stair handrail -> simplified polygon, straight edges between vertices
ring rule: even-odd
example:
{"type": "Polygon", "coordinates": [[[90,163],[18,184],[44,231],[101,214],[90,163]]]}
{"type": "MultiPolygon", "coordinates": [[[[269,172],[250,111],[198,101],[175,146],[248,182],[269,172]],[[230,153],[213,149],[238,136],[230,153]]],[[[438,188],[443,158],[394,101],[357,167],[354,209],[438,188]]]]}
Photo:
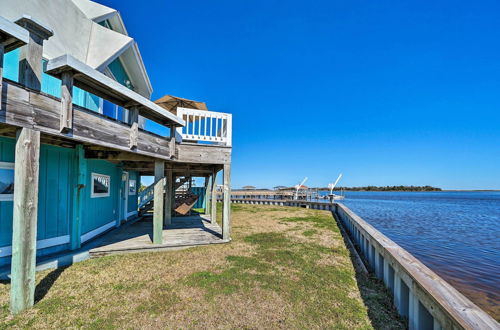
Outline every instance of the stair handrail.
{"type": "Polygon", "coordinates": [[[154,183],[144,189],[143,191],[139,192],[138,199],[138,203],[139,209],[141,208],[148,203],[154,198],[154,183]]]}

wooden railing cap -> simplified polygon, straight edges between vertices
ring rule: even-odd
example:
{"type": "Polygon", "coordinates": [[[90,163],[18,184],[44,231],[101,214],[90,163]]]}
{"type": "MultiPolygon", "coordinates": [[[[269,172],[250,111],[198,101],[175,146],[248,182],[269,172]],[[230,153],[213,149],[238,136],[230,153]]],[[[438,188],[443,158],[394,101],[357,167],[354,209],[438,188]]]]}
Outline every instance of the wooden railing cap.
{"type": "Polygon", "coordinates": [[[74,73],[74,85],[116,104],[123,107],[133,104],[137,106],[141,116],[151,119],[167,126],[185,126],[185,121],[161,107],[153,102],[124,86],[95,69],[80,61],[68,54],[49,60],[46,73],[60,79],[62,73],[71,69],[74,73]]]}
{"type": "Polygon", "coordinates": [[[1,16],[0,17],[0,41],[4,47],[4,51],[8,52],[20,47],[28,43],[29,39],[29,32],[25,29],[1,16]]]}
{"type": "Polygon", "coordinates": [[[51,28],[37,20],[28,15],[25,14],[18,19],[14,21],[15,23],[29,31],[31,33],[33,33],[45,40],[49,39],[54,34],[51,28]]]}

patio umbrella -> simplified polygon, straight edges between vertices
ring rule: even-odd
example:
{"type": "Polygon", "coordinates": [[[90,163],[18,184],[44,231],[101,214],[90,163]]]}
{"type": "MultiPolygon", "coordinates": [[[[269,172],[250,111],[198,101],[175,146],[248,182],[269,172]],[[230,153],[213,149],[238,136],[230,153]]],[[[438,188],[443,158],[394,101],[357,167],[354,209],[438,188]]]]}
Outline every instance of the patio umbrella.
{"type": "Polygon", "coordinates": [[[206,104],[203,102],[196,101],[182,98],[169,95],[166,95],[153,102],[169,111],[177,116],[177,107],[180,107],[201,110],[208,110],[206,104]]]}

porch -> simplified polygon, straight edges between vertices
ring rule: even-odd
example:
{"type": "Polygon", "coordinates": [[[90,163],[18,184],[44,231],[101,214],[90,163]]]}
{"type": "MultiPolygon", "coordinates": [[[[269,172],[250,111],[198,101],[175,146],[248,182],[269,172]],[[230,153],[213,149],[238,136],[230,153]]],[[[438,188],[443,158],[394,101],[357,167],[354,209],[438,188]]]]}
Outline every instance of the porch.
{"type": "Polygon", "coordinates": [[[126,224],[111,231],[90,243],[88,246],[90,257],[96,257],[105,255],[152,251],[159,251],[183,248],[194,246],[225,243],[230,239],[222,239],[222,230],[216,222],[212,222],[209,215],[197,215],[182,217],[172,217],[172,223],[162,230],[163,244],[153,244],[153,218],[147,215],[134,222],[126,224]]]}

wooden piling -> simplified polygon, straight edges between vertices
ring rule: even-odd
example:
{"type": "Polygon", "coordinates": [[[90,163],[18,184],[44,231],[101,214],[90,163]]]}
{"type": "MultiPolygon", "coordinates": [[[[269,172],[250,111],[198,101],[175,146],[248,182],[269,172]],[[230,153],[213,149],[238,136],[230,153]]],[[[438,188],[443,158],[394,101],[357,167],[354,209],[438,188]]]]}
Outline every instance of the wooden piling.
{"type": "Polygon", "coordinates": [[[217,211],[217,179],[218,171],[214,170],[212,174],[211,191],[211,196],[210,205],[211,203],[210,212],[210,218],[212,223],[216,223],[217,211]]]}
{"type": "Polygon", "coordinates": [[[154,196],[153,228],[153,244],[163,244],[163,228],[164,206],[164,187],[165,183],[164,172],[164,161],[155,161],[154,168],[155,177],[154,196]]]}
{"type": "Polygon", "coordinates": [[[230,197],[231,193],[230,182],[230,172],[231,164],[224,164],[223,173],[223,203],[222,226],[223,240],[230,240],[231,212],[230,208],[231,202],[230,197]]]}
{"type": "Polygon", "coordinates": [[[34,305],[36,254],[36,243],[39,175],[40,132],[27,128],[23,128],[18,130],[18,136],[15,149],[14,196],[12,250],[11,281],[11,311],[15,314],[34,305]]]}

